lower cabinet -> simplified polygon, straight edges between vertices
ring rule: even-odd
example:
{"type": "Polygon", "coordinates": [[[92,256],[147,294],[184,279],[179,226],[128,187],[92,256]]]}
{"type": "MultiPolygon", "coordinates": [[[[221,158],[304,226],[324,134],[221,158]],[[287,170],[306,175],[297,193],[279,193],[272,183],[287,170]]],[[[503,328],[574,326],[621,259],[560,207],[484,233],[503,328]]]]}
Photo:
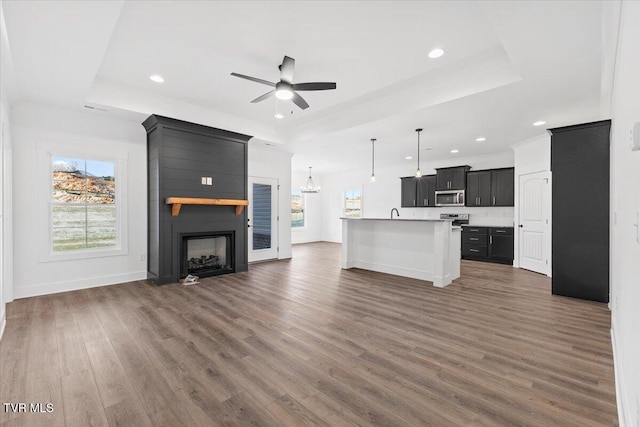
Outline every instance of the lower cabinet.
{"type": "Polygon", "coordinates": [[[513,227],[487,227],[463,226],[462,235],[462,259],[485,261],[508,264],[512,264],[514,255],[513,244],[513,227]]]}

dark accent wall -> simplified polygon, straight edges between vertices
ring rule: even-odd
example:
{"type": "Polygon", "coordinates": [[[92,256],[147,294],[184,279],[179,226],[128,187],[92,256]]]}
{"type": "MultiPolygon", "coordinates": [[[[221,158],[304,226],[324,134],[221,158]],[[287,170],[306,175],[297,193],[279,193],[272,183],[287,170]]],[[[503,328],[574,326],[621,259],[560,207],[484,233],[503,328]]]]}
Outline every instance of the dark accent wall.
{"type": "Polygon", "coordinates": [[[552,294],[603,302],[609,302],[609,238],[610,216],[610,120],[559,128],[551,129],[552,208],[552,294]]]}
{"type": "Polygon", "coordinates": [[[147,132],[148,166],[148,278],[159,284],[178,282],[180,274],[181,235],[185,233],[218,232],[235,231],[235,272],[248,270],[247,219],[247,209],[240,215],[235,215],[235,206],[183,205],[178,216],[171,216],[171,206],[164,203],[167,197],[221,198],[246,200],[248,196],[247,183],[247,143],[251,136],[236,133],[156,115],[152,115],[142,123],[147,132]],[[212,185],[202,185],[201,177],[212,177],[212,185]]]}

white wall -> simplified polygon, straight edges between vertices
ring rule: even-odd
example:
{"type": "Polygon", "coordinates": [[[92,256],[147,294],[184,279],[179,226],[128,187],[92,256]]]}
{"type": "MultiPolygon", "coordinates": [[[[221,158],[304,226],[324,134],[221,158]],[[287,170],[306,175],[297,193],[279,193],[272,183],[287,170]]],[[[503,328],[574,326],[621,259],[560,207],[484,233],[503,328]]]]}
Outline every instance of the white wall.
{"type": "MultiPolygon", "coordinates": [[[[292,241],[294,244],[318,241],[322,240],[323,230],[323,214],[324,196],[327,190],[323,186],[323,176],[312,173],[312,177],[315,184],[321,187],[321,192],[304,194],[303,196],[305,203],[304,207],[305,223],[305,227],[298,227],[291,229],[292,241]]],[[[299,188],[305,185],[310,173],[297,171],[291,173],[292,177],[292,188],[299,188]]]]}
{"type": "MultiPolygon", "coordinates": [[[[514,224],[519,223],[519,202],[520,198],[519,189],[519,184],[520,176],[540,172],[550,172],[551,168],[551,136],[547,133],[545,133],[513,145],[515,165],[514,184],[514,224]]],[[[519,233],[517,227],[514,233],[514,266],[519,267],[519,233]]],[[[546,229],[550,238],[545,240],[546,244],[545,253],[551,256],[551,224],[546,229]]],[[[551,193],[549,192],[548,206],[551,206],[551,193]]],[[[550,276],[550,266],[548,266],[549,271],[550,276]]]]}
{"type": "Polygon", "coordinates": [[[630,133],[635,122],[640,122],[640,56],[637,51],[640,44],[640,2],[624,1],[622,5],[618,51],[616,63],[611,111],[612,115],[612,137],[613,205],[615,222],[612,228],[612,332],[615,362],[618,404],[621,426],[640,426],[640,326],[640,235],[638,222],[640,218],[640,151],[630,151],[630,133]]]}
{"type": "MultiPolygon", "coordinates": [[[[342,200],[341,195],[343,190],[363,188],[363,217],[388,218],[393,207],[398,208],[401,218],[439,218],[440,213],[470,213],[470,224],[477,225],[513,226],[513,207],[478,207],[400,208],[401,190],[401,177],[414,175],[416,165],[414,160],[408,160],[405,165],[383,166],[384,159],[376,159],[376,183],[369,182],[370,170],[365,170],[322,176],[322,214],[323,224],[321,241],[341,242],[342,234],[341,222],[339,218],[342,214],[342,200]]],[[[420,164],[423,175],[435,174],[435,168],[463,165],[468,165],[477,170],[514,166],[514,152],[503,152],[483,156],[465,157],[433,162],[425,161],[420,164]]]]}
{"type": "Polygon", "coordinates": [[[15,94],[16,86],[4,16],[3,5],[0,1],[0,127],[1,131],[0,138],[0,269],[0,339],[3,333],[6,322],[6,303],[12,300],[12,226],[11,187],[12,183],[11,176],[12,169],[10,113],[10,106],[11,94],[15,94]]]}
{"type": "Polygon", "coordinates": [[[13,177],[13,233],[14,237],[13,252],[13,291],[16,298],[124,282],[146,278],[146,261],[140,260],[142,255],[146,255],[147,242],[146,175],[146,135],[143,127],[138,123],[108,118],[99,111],[80,112],[32,104],[22,104],[12,109],[13,177]],[[53,144],[69,144],[89,150],[96,149],[119,151],[128,154],[127,171],[128,181],[127,192],[128,254],[95,258],[45,262],[39,259],[37,242],[42,240],[38,233],[38,222],[48,215],[49,199],[35,190],[39,188],[37,164],[40,152],[53,144]]]}
{"type": "Polygon", "coordinates": [[[292,235],[290,226],[291,222],[291,159],[292,153],[281,151],[275,148],[262,147],[250,141],[248,153],[248,175],[252,177],[273,178],[277,179],[280,186],[279,192],[278,215],[280,219],[278,225],[278,245],[280,249],[278,255],[279,259],[291,258],[291,251],[292,235]]]}
{"type": "Polygon", "coordinates": [[[3,333],[6,322],[6,303],[12,300],[12,232],[11,227],[12,223],[11,206],[11,167],[10,110],[9,104],[4,92],[2,83],[0,83],[0,162],[2,169],[0,172],[0,339],[3,333]]]}

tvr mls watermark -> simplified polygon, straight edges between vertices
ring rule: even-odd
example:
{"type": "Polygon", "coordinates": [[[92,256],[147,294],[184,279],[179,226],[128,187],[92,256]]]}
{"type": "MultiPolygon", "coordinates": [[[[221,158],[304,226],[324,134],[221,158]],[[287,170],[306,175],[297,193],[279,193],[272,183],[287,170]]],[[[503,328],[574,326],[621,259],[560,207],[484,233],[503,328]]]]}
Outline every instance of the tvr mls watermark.
{"type": "Polygon", "coordinates": [[[53,403],[29,403],[19,402],[15,403],[5,402],[3,404],[5,414],[6,413],[49,413],[54,411],[54,407],[53,403]]]}

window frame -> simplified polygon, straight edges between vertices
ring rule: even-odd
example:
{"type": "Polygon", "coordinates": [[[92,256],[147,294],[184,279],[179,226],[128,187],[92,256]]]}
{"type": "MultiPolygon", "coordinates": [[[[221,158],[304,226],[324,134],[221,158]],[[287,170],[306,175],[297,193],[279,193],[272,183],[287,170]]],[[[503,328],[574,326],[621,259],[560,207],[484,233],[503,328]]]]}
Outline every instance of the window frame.
{"type": "MultiPolygon", "coordinates": [[[[38,203],[39,221],[40,232],[38,234],[38,259],[42,262],[46,262],[128,255],[127,197],[127,173],[128,153],[120,151],[110,151],[104,148],[82,146],[73,144],[48,143],[39,145],[39,170],[38,177],[39,183],[38,200],[44,200],[44,203],[38,203]],[[61,251],[53,251],[53,157],[61,157],[111,162],[115,165],[114,177],[115,181],[116,231],[116,247],[89,248],[61,251]]],[[[108,147],[108,143],[104,143],[103,147],[108,147]]]]}

